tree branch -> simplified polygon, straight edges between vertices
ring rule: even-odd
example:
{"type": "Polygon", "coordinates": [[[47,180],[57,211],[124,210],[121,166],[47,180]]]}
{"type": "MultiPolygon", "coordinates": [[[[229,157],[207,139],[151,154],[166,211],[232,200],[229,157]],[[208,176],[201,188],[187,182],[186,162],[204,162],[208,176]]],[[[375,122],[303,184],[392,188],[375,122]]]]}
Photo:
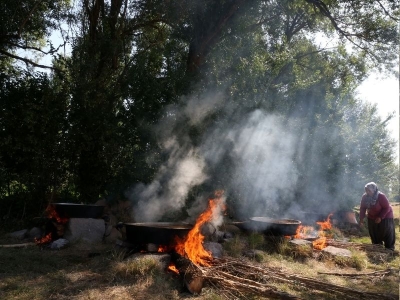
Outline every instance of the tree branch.
{"type": "Polygon", "coordinates": [[[386,15],[391,19],[397,22],[400,20],[399,18],[396,18],[391,15],[386,9],[383,5],[380,0],[375,1],[378,2],[378,3],[383,10],[386,15]]]}
{"type": "Polygon", "coordinates": [[[368,52],[371,55],[376,58],[376,56],[365,47],[364,47],[360,44],[355,42],[351,37],[356,37],[362,40],[362,35],[360,34],[352,34],[340,28],[336,20],[332,15],[329,9],[323,1],[319,0],[305,0],[306,2],[311,4],[315,6],[320,12],[323,15],[329,19],[331,23],[339,34],[341,35],[346,39],[352,44],[358,48],[368,52]]]}
{"type": "Polygon", "coordinates": [[[34,6],[29,12],[25,19],[23,21],[20,25],[18,31],[18,36],[20,37],[22,33],[23,29],[25,26],[25,25],[31,16],[38,6],[42,1],[38,1],[34,6]]]}
{"type": "Polygon", "coordinates": [[[55,49],[49,51],[45,51],[39,48],[31,46],[26,46],[16,43],[12,43],[14,42],[7,41],[6,43],[11,46],[17,48],[25,50],[34,50],[46,55],[57,53],[60,48],[64,46],[65,46],[66,42],[63,43],[65,44],[60,44],[57,48],[53,48],[55,49]]]}
{"type": "Polygon", "coordinates": [[[29,59],[21,57],[0,49],[0,53],[8,57],[16,59],[24,62],[28,65],[32,65],[32,66],[40,68],[49,69],[56,71],[61,71],[60,69],[50,66],[39,64],[29,59]]]}

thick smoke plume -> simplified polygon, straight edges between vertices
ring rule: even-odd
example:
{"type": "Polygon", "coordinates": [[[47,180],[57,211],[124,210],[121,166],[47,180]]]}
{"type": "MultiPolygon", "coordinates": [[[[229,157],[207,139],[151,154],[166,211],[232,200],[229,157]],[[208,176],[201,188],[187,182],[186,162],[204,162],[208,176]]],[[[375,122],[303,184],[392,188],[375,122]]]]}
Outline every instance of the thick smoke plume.
{"type": "Polygon", "coordinates": [[[140,222],[159,221],[163,215],[169,212],[179,211],[185,204],[186,197],[192,187],[202,184],[208,177],[205,171],[205,163],[204,158],[197,148],[192,145],[187,126],[180,126],[189,120],[190,124],[194,125],[199,123],[217,108],[221,103],[222,98],[218,93],[210,96],[199,98],[182,99],[182,102],[187,104],[183,107],[171,106],[167,108],[166,117],[156,129],[158,134],[162,141],[161,145],[168,159],[160,168],[152,183],[147,185],[139,184],[129,191],[128,196],[135,203],[133,212],[135,221],[140,222]]]}
{"type": "MultiPolygon", "coordinates": [[[[215,126],[202,135],[201,142],[195,148],[189,135],[188,127],[201,124],[208,117],[217,111],[230,110],[224,105],[224,97],[219,93],[202,97],[193,97],[189,99],[184,99],[185,106],[180,108],[173,106],[169,107],[165,119],[158,128],[158,136],[166,138],[162,141],[162,146],[169,159],[161,167],[152,183],[147,185],[139,184],[132,189],[129,194],[134,203],[134,218],[135,222],[158,221],[168,212],[181,210],[185,204],[185,200],[191,188],[206,182],[220,182],[227,195],[234,194],[239,201],[234,209],[249,214],[265,215],[276,209],[279,205],[278,200],[286,195],[291,193],[297,179],[296,170],[293,164],[294,140],[290,133],[286,131],[282,121],[278,116],[268,115],[259,110],[249,113],[240,121],[234,121],[215,126]]],[[[186,212],[194,218],[207,206],[207,197],[200,197],[186,212]]]]}
{"type": "Polygon", "coordinates": [[[240,123],[232,124],[225,130],[216,129],[213,135],[208,139],[203,148],[204,156],[212,163],[218,164],[221,158],[229,156],[234,167],[231,171],[229,183],[229,190],[238,200],[234,214],[239,218],[247,216],[259,216],[270,215],[279,208],[279,198],[292,196],[297,179],[297,172],[293,160],[296,147],[291,133],[286,130],[282,119],[274,115],[268,115],[259,110],[248,114],[240,123]],[[215,144],[215,140],[220,141],[215,144]]]}

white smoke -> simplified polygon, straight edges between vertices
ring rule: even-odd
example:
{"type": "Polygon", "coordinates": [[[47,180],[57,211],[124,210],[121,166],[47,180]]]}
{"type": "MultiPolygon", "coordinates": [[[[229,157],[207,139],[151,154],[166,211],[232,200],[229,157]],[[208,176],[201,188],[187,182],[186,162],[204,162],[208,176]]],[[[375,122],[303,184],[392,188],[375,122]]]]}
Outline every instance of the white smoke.
{"type": "Polygon", "coordinates": [[[205,157],[212,163],[228,154],[236,164],[232,174],[230,187],[240,198],[238,214],[257,214],[258,216],[269,215],[279,207],[278,199],[292,196],[297,179],[297,171],[293,159],[296,149],[294,136],[284,127],[284,121],[279,116],[268,115],[258,110],[251,113],[241,122],[237,124],[231,124],[230,129],[223,131],[218,128],[209,138],[202,148],[205,157]]]}
{"type": "Polygon", "coordinates": [[[197,155],[194,148],[184,151],[179,150],[179,144],[169,141],[169,145],[171,152],[171,157],[160,169],[155,178],[149,185],[139,184],[131,191],[131,198],[138,199],[137,204],[134,209],[134,217],[135,221],[140,222],[158,221],[166,212],[179,210],[184,206],[186,197],[191,188],[202,183],[207,177],[203,172],[205,165],[204,160],[197,155]]]}
{"type": "MultiPolygon", "coordinates": [[[[220,164],[223,159],[228,156],[232,159],[233,163],[228,171],[230,179],[222,184],[227,189],[226,194],[231,192],[240,197],[238,208],[244,212],[262,215],[268,215],[272,209],[277,208],[279,198],[292,193],[297,179],[297,173],[293,161],[293,155],[295,150],[294,139],[284,126],[284,121],[277,116],[266,114],[260,110],[248,113],[242,121],[238,122],[233,121],[217,126],[203,134],[200,146],[196,147],[192,145],[188,134],[190,125],[202,123],[208,117],[217,110],[228,110],[228,106],[222,106],[224,100],[221,94],[217,94],[200,97],[183,98],[185,105],[180,107],[170,106],[163,122],[158,127],[158,134],[162,139],[162,146],[169,159],[160,167],[153,181],[149,185],[140,184],[135,186],[130,192],[130,198],[134,200],[134,221],[139,222],[158,221],[168,212],[180,211],[184,207],[188,194],[192,188],[205,182],[211,174],[206,174],[206,170],[220,164]],[[176,124],[188,124],[180,127],[176,124]]],[[[186,212],[193,217],[197,216],[205,209],[208,198],[199,197],[186,212]]],[[[219,178],[211,178],[212,182],[219,178]]],[[[217,223],[222,222],[219,218],[217,223]]]]}
{"type": "Polygon", "coordinates": [[[199,185],[204,182],[207,178],[204,170],[206,165],[204,160],[197,148],[190,144],[187,127],[180,128],[176,125],[179,124],[184,120],[190,120],[189,124],[198,124],[206,117],[221,105],[222,101],[221,95],[217,93],[206,97],[192,97],[181,101],[186,104],[182,108],[172,105],[167,108],[166,117],[161,124],[157,127],[158,134],[162,140],[161,144],[164,151],[168,156],[168,160],[161,166],[152,182],[148,185],[142,184],[138,184],[130,191],[128,197],[135,202],[133,213],[134,220],[138,222],[147,222],[160,220],[165,213],[170,212],[179,211],[185,205],[185,201],[188,194],[192,187],[199,185]]]}

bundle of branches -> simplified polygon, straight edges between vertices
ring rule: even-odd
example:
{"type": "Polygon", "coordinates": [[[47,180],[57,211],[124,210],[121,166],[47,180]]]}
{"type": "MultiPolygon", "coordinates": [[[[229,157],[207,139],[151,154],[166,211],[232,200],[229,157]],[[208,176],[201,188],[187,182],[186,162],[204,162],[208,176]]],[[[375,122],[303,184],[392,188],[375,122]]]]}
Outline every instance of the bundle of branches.
{"type": "Polygon", "coordinates": [[[298,297],[279,290],[274,284],[279,283],[283,283],[294,290],[298,290],[335,294],[342,299],[377,299],[381,300],[385,299],[392,300],[398,299],[398,295],[377,293],[361,291],[311,278],[304,277],[300,275],[286,273],[276,268],[260,267],[255,265],[251,262],[232,258],[225,258],[217,260],[215,258],[212,266],[206,268],[198,267],[206,283],[220,291],[221,295],[228,299],[242,298],[248,295],[255,295],[278,299],[301,299],[298,297]]]}

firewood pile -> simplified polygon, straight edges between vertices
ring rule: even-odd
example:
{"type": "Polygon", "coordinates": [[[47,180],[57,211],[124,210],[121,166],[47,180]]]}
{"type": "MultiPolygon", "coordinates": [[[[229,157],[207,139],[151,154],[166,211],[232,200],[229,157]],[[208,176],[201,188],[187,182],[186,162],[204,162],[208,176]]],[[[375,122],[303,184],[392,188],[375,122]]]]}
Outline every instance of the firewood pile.
{"type": "MultiPolygon", "coordinates": [[[[222,259],[214,259],[211,263],[211,267],[201,267],[193,265],[190,268],[190,273],[195,274],[197,278],[202,276],[202,283],[211,287],[219,292],[221,296],[227,299],[231,299],[246,298],[246,295],[254,295],[278,299],[301,299],[301,298],[279,290],[273,285],[281,283],[293,290],[299,290],[333,294],[337,295],[338,299],[373,299],[381,300],[386,299],[394,300],[399,298],[395,295],[369,292],[357,290],[348,287],[337,285],[327,282],[294,274],[290,274],[276,268],[262,267],[255,265],[249,261],[227,257],[222,259]]],[[[394,270],[389,270],[385,273],[376,274],[376,272],[357,275],[361,276],[369,276],[384,275],[394,270]]],[[[185,269],[189,270],[188,265],[185,269]]]]}

